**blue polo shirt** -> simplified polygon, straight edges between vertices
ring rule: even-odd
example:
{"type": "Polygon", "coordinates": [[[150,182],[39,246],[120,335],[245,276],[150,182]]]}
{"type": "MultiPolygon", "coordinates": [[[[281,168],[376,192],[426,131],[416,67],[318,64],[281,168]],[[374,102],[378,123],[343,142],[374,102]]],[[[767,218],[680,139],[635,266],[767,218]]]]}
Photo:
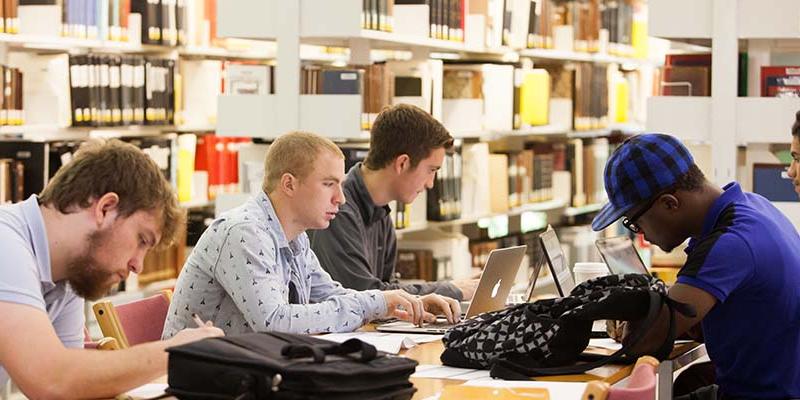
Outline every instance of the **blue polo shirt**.
{"type": "MultiPolygon", "coordinates": [[[[84,301],[74,293],[65,281],[55,282],[52,279],[48,241],[44,223],[37,198],[35,195],[18,204],[0,206],[0,293],[0,302],[14,303],[28,306],[47,314],[57,335],[66,348],[83,348],[84,301]]],[[[0,389],[6,384],[8,377],[0,359],[0,389]]],[[[29,360],[34,364],[45,360],[29,360]]],[[[25,327],[17,327],[23,331],[25,327]]]]}
{"type": "Polygon", "coordinates": [[[716,298],[717,302],[701,322],[708,352],[716,368],[717,383],[725,395],[736,398],[800,398],[800,237],[792,223],[766,199],[757,194],[743,193],[738,183],[730,183],[724,187],[724,193],[715,201],[705,219],[701,236],[690,240],[687,250],[687,261],[678,274],[678,282],[704,290],[716,298]]]}

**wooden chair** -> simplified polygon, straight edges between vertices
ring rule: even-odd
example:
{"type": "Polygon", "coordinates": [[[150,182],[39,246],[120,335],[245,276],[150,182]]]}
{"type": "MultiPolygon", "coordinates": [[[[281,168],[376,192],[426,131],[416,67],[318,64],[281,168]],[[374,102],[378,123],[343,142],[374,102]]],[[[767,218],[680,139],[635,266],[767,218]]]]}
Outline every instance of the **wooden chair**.
{"type": "Polygon", "coordinates": [[[120,348],[127,348],[142,343],[160,340],[172,294],[171,290],[165,290],[155,295],[125,304],[116,306],[107,301],[94,303],[93,310],[103,335],[116,339],[120,348]]]}
{"type": "Polygon", "coordinates": [[[647,356],[643,356],[638,359],[628,379],[627,387],[611,387],[608,383],[600,381],[593,381],[589,382],[582,397],[583,400],[655,400],[656,396],[656,372],[659,365],[659,361],[653,357],[647,356]]]}
{"type": "Polygon", "coordinates": [[[88,329],[84,326],[84,349],[111,350],[116,350],[120,349],[119,344],[115,338],[111,337],[104,337],[96,341],[92,340],[88,329]]]}

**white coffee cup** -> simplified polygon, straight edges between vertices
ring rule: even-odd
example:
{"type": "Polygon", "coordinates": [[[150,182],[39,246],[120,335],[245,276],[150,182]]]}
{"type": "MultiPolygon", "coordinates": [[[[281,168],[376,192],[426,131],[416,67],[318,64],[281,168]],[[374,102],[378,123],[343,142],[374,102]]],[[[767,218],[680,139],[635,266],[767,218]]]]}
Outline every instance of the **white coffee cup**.
{"type": "Polygon", "coordinates": [[[579,284],[588,280],[608,275],[609,271],[605,263],[599,262],[578,262],[574,264],[573,272],[576,284],[579,284]]]}

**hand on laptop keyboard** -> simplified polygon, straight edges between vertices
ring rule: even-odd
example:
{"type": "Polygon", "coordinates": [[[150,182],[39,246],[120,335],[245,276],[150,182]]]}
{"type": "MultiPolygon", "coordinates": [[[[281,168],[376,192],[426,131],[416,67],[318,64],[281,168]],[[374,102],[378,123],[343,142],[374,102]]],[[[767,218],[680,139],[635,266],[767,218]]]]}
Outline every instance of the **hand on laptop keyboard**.
{"type": "Polygon", "coordinates": [[[457,300],[447,297],[434,294],[429,294],[421,297],[427,315],[431,315],[432,318],[426,318],[424,322],[435,322],[435,317],[433,313],[441,315],[445,317],[449,324],[454,324],[460,321],[461,315],[461,308],[460,304],[457,300]]]}

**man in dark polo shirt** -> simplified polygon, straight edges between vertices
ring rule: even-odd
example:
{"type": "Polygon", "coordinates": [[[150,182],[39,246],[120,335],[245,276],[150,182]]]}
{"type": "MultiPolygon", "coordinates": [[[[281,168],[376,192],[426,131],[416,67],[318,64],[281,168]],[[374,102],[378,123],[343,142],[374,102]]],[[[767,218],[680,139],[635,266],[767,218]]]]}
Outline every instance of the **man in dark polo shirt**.
{"type": "MultiPolygon", "coordinates": [[[[593,221],[593,230],[601,230],[622,217],[623,226],[636,233],[643,232],[646,239],[668,252],[688,239],[687,260],[679,272],[677,282],[669,291],[670,298],[693,305],[697,315],[692,318],[676,313],[677,333],[681,334],[700,321],[708,352],[716,371],[716,385],[703,389],[705,395],[712,392],[712,398],[736,398],[783,399],[800,397],[800,238],[793,224],[766,199],[756,194],[743,192],[738,183],[730,183],[721,189],[707,180],[694,163],[692,156],[679,140],[671,136],[658,134],[643,134],[627,140],[610,157],[605,170],[605,185],[610,201],[593,221]]],[[[648,333],[644,344],[637,349],[642,353],[654,349],[666,336],[669,317],[665,307],[660,321],[648,333]]]]}
{"type": "Polygon", "coordinates": [[[426,112],[414,106],[402,104],[385,109],[377,118],[371,130],[370,149],[364,162],[350,168],[343,185],[346,203],[340,207],[338,214],[327,229],[312,232],[311,245],[322,266],[334,279],[346,287],[358,290],[377,289],[402,289],[413,294],[435,293],[461,300],[471,300],[477,285],[477,279],[417,284],[400,284],[394,276],[397,253],[397,240],[388,205],[392,201],[409,204],[426,188],[432,188],[436,174],[442,164],[446,150],[452,147],[453,139],[444,127],[426,112]]]}

